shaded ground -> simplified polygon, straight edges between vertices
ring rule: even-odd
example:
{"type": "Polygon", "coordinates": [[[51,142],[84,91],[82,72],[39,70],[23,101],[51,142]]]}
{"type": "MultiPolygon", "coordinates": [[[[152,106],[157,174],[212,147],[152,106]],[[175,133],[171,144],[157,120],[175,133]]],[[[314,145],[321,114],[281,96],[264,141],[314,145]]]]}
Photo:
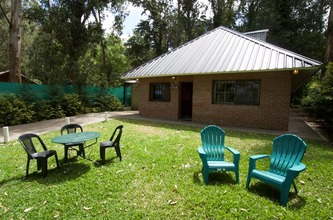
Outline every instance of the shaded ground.
{"type": "Polygon", "coordinates": [[[304,119],[307,123],[310,126],[316,130],[328,140],[331,146],[333,146],[333,124],[331,124],[327,123],[324,119],[319,119],[309,116],[307,113],[300,109],[297,110],[297,111],[300,115],[304,117],[304,119]]]}

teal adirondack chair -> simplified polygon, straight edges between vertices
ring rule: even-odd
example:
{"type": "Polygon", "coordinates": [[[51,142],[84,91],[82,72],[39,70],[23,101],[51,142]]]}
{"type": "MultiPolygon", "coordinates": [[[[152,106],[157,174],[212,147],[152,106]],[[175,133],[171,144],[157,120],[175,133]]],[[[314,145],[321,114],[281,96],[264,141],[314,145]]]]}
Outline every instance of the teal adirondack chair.
{"type": "Polygon", "coordinates": [[[202,161],[202,170],[205,184],[208,184],[208,177],[210,172],[215,171],[231,171],[235,172],[236,178],[236,182],[239,183],[239,169],[240,153],[236,150],[230,147],[225,146],[224,142],[225,140],[225,132],[220,128],[214,125],[209,125],[202,130],[201,133],[202,146],[199,147],[198,150],[199,155],[202,161]],[[233,162],[228,162],[224,160],[225,152],[225,148],[233,154],[233,162]]]}
{"type": "Polygon", "coordinates": [[[262,181],[267,183],[276,187],[280,190],[280,206],[286,206],[288,199],[291,184],[293,184],[296,193],[298,192],[296,186],[295,182],[295,178],[299,175],[300,172],[304,171],[306,167],[301,161],[306,150],[307,145],[301,138],[295,135],[291,134],[286,134],[275,138],[273,141],[273,149],[271,155],[255,155],[250,157],[249,166],[248,176],[246,186],[247,190],[250,184],[251,178],[255,178],[262,181]],[[270,164],[269,171],[265,171],[256,169],[256,164],[257,160],[264,158],[270,158],[270,164]]]}

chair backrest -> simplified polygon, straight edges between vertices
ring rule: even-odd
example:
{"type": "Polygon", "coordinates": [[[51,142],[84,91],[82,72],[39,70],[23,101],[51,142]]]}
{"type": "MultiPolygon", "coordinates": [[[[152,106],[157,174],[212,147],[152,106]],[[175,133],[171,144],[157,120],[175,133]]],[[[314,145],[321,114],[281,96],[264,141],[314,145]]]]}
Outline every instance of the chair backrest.
{"type": "Polygon", "coordinates": [[[83,132],[83,128],[78,124],[68,124],[64,126],[61,129],[61,135],[65,134],[63,133],[66,132],[67,134],[79,132],[83,132]]]}
{"type": "Polygon", "coordinates": [[[33,157],[34,154],[38,152],[37,151],[35,144],[37,144],[41,145],[44,150],[48,150],[47,149],[44,143],[40,137],[38,135],[34,134],[26,134],[19,136],[19,138],[18,138],[23,147],[28,154],[33,157]]]}
{"type": "Polygon", "coordinates": [[[122,133],[123,125],[118,125],[120,126],[117,126],[112,135],[110,139],[111,142],[112,140],[113,144],[113,145],[117,145],[119,146],[122,133]],[[117,137],[116,135],[117,133],[117,137]]]}
{"type": "Polygon", "coordinates": [[[300,163],[306,150],[307,145],[301,138],[295,135],[291,134],[286,134],[278,137],[273,140],[273,150],[271,155],[270,166],[270,172],[283,176],[286,176],[287,169],[291,167],[300,163]]]}
{"type": "Polygon", "coordinates": [[[201,136],[202,146],[207,155],[207,160],[224,160],[224,151],[225,147],[224,143],[225,139],[225,132],[219,127],[214,125],[210,125],[206,127],[201,131],[201,136]]]}

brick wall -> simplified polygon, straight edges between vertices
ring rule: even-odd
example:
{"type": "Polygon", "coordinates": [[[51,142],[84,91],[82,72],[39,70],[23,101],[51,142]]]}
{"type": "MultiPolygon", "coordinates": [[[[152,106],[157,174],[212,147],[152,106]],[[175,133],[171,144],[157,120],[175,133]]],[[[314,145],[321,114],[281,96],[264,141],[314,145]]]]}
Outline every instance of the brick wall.
{"type": "Polygon", "coordinates": [[[172,80],[171,77],[157,78],[141,79],[138,88],[140,95],[139,113],[146,116],[170,119],[179,119],[179,104],[180,90],[179,88],[180,82],[193,82],[193,94],[192,117],[192,122],[199,122],[208,124],[212,124],[241,127],[247,127],[278,130],[288,130],[291,87],[291,75],[287,72],[274,72],[270,73],[258,73],[236,74],[222,74],[187,77],[177,77],[176,80],[172,80]],[[250,79],[261,80],[260,105],[256,106],[250,105],[216,104],[212,104],[213,80],[241,80],[243,79],[250,79]],[[149,83],[157,83],[159,82],[171,82],[175,85],[171,89],[171,102],[149,102],[149,83]]]}

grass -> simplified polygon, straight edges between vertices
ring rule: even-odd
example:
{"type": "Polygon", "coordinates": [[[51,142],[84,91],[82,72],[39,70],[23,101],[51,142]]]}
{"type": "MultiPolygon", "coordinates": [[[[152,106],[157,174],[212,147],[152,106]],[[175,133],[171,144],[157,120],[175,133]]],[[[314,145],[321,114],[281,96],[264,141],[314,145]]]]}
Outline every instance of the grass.
{"type": "MultiPolygon", "coordinates": [[[[49,158],[49,170],[47,178],[41,178],[40,172],[36,173],[36,162],[32,160],[29,177],[25,178],[26,155],[18,141],[0,145],[0,219],[7,219],[197,219],[333,219],[332,211],[333,207],[333,171],[332,167],[333,149],[326,143],[307,140],[308,148],[303,160],[308,169],[297,178],[298,196],[292,188],[287,208],[279,206],[279,191],[268,185],[252,179],[249,191],[245,189],[249,156],[260,153],[270,153],[273,136],[260,134],[227,131],[226,144],[233,147],[241,152],[240,173],[240,185],[235,184],[235,173],[214,173],[210,177],[210,185],[204,185],[201,173],[201,162],[196,149],[201,143],[199,132],[202,128],[157,123],[120,118],[85,126],[84,130],[100,131],[102,135],[98,141],[107,140],[116,126],[120,124],[125,125],[121,141],[122,163],[116,158],[114,149],[108,149],[106,153],[108,161],[105,165],[100,165],[98,144],[86,149],[86,153],[91,160],[71,158],[69,162],[57,169],[53,158],[49,158]]],[[[58,130],[41,136],[49,148],[57,150],[61,164],[64,155],[63,146],[51,143],[52,138],[60,134],[58,130]]]]}

